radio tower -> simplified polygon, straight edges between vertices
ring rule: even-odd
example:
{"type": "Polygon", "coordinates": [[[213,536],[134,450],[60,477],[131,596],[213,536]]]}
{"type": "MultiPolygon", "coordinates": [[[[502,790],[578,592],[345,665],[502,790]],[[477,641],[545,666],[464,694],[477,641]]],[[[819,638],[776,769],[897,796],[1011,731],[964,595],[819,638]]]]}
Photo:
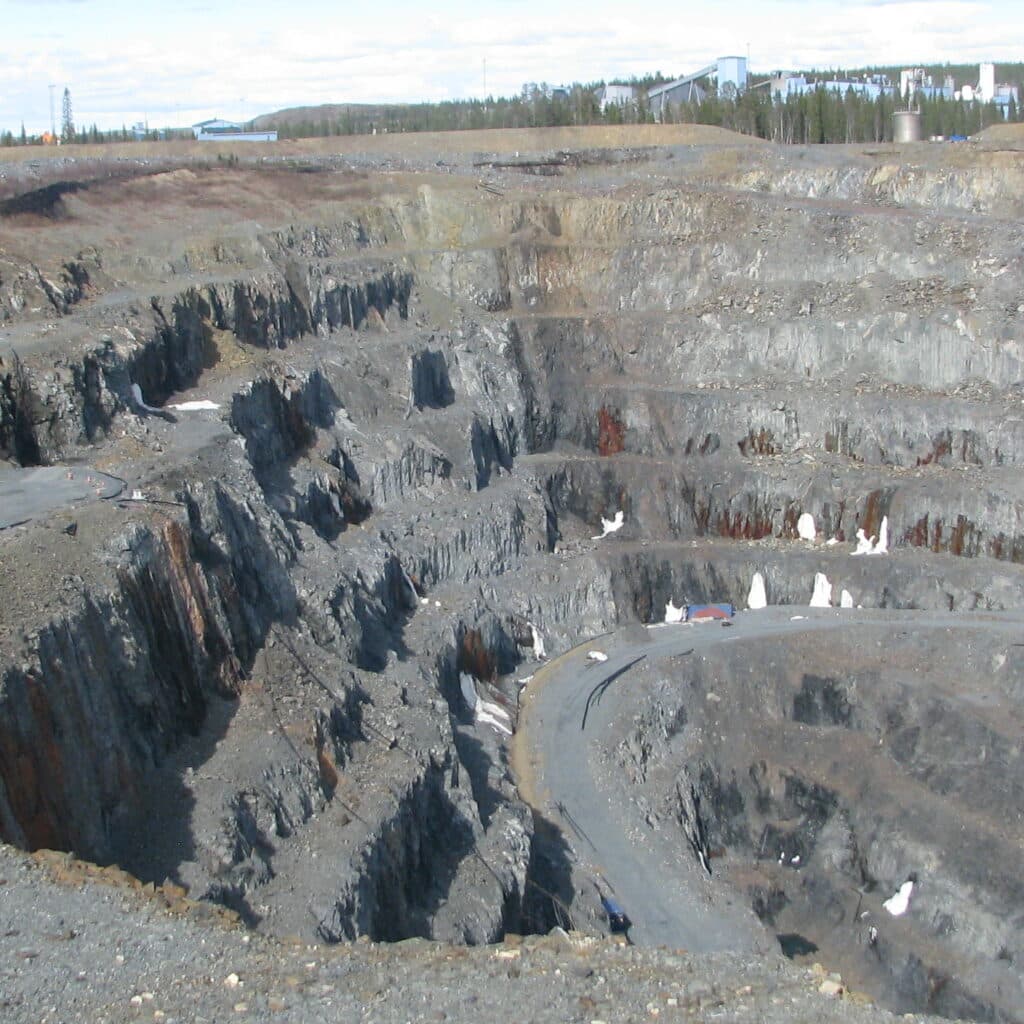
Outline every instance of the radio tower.
{"type": "Polygon", "coordinates": [[[75,130],[73,121],[71,96],[68,88],[66,87],[63,94],[62,109],[62,127],[61,138],[64,143],[73,142],[75,137],[75,130]]]}

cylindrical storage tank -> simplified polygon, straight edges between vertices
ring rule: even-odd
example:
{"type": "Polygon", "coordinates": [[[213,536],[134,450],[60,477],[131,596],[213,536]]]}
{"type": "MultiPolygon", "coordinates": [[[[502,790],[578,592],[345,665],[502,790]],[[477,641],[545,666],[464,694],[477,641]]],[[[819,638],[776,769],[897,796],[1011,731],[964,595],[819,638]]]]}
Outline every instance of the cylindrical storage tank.
{"type": "Polygon", "coordinates": [[[895,111],[894,116],[894,143],[904,143],[917,142],[922,140],[921,115],[916,111],[895,111]]]}

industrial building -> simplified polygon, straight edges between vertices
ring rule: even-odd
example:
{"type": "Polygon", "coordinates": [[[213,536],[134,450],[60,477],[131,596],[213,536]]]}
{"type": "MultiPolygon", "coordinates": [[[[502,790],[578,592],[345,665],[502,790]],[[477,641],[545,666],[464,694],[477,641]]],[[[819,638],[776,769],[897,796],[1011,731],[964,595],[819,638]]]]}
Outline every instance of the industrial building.
{"type": "Polygon", "coordinates": [[[691,74],[648,90],[649,108],[657,120],[662,120],[668,107],[688,102],[699,103],[705,98],[706,91],[698,82],[703,78],[715,78],[720,96],[728,92],[739,93],[746,89],[748,75],[746,57],[726,56],[691,74]]]}
{"type": "Polygon", "coordinates": [[[908,68],[901,71],[898,89],[883,75],[866,76],[862,79],[809,80],[803,75],[781,72],[772,77],[770,85],[772,97],[784,100],[791,95],[801,95],[821,89],[842,94],[849,92],[870,100],[876,100],[882,96],[894,96],[909,104],[920,99],[942,99],[996,104],[1005,119],[1009,114],[1011,102],[1019,107],[1019,87],[1012,84],[996,84],[994,64],[984,63],[979,66],[979,80],[977,85],[966,84],[958,91],[952,76],[946,76],[940,85],[921,68],[908,68]]]}
{"type": "Polygon", "coordinates": [[[793,95],[801,95],[821,89],[842,94],[852,91],[854,95],[858,95],[871,100],[875,100],[884,95],[893,95],[897,91],[885,75],[876,75],[855,79],[808,80],[805,76],[786,72],[780,72],[772,77],[770,87],[772,96],[777,99],[784,99],[793,95]]]}
{"type": "Polygon", "coordinates": [[[278,135],[277,130],[263,131],[248,131],[240,124],[220,119],[214,118],[191,125],[194,136],[197,141],[217,141],[270,142],[277,141],[278,135]]]}
{"type": "Polygon", "coordinates": [[[637,90],[635,86],[626,84],[610,84],[602,86],[595,90],[595,95],[603,114],[609,106],[624,106],[635,101],[637,96],[637,90]]]}
{"type": "Polygon", "coordinates": [[[686,78],[651,88],[648,92],[649,109],[657,120],[662,120],[666,109],[669,105],[676,106],[682,103],[700,103],[706,98],[706,92],[702,87],[690,79],[686,78]]]}
{"type": "Polygon", "coordinates": [[[1019,110],[1020,96],[1017,84],[997,84],[995,78],[995,65],[989,62],[979,64],[979,79],[977,85],[965,84],[959,92],[956,98],[969,102],[994,103],[1000,111],[1004,119],[1009,116],[1011,104],[1019,110]]]}
{"type": "Polygon", "coordinates": [[[930,99],[941,98],[951,100],[955,98],[955,82],[952,75],[946,76],[942,85],[936,85],[931,75],[926,74],[923,68],[902,69],[900,76],[900,95],[905,101],[910,102],[916,97],[930,99]]]}

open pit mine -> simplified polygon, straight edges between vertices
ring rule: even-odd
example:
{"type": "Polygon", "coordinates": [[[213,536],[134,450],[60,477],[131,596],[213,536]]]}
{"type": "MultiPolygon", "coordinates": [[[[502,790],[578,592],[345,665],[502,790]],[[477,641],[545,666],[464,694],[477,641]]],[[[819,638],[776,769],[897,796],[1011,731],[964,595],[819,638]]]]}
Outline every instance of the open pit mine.
{"type": "Polygon", "coordinates": [[[888,1010],[992,1021],[1024,1021],[1024,481],[1024,156],[1005,138],[955,146],[775,148],[715,130],[667,126],[640,136],[486,134],[375,142],[375,151],[264,150],[225,162],[197,148],[3,164],[0,224],[0,839],[25,851],[57,850],[218,907],[256,942],[493,944],[528,935],[610,936],[613,925],[637,945],[764,960],[780,973],[822,964],[821,1019],[846,991],[888,1010]],[[732,603],[734,616],[687,622],[686,607],[732,603]]]}

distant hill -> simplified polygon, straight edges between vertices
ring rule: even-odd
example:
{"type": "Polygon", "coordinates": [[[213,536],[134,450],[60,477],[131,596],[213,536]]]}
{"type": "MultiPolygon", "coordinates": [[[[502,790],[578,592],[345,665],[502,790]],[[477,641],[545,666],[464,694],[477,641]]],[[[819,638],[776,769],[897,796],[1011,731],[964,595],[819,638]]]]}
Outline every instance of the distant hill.
{"type": "Polygon", "coordinates": [[[350,122],[354,126],[369,125],[386,117],[393,111],[410,109],[417,106],[430,106],[426,104],[401,104],[395,105],[373,104],[324,104],[315,106],[305,106],[288,108],[258,116],[252,122],[254,127],[261,130],[306,124],[316,124],[323,122],[334,124],[350,122]]]}

